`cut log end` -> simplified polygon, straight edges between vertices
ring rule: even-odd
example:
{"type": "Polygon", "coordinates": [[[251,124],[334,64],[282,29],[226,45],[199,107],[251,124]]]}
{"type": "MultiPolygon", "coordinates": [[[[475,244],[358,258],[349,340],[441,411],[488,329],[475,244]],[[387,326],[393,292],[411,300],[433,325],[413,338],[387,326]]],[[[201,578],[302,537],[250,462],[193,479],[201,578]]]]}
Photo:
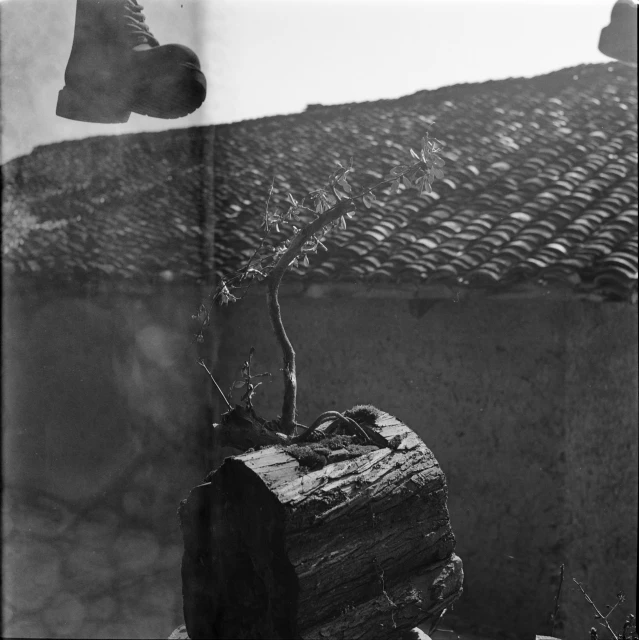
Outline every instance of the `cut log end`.
{"type": "Polygon", "coordinates": [[[284,518],[283,508],[263,483],[240,462],[229,458],[210,483],[197,487],[182,505],[180,516],[185,544],[185,551],[182,564],[184,612],[191,638],[297,638],[296,615],[298,596],[298,581],[285,549],[284,518]]]}
{"type": "Polygon", "coordinates": [[[455,543],[448,516],[445,477],[431,452],[411,430],[390,415],[364,408],[350,413],[392,444],[392,448],[337,441],[343,434],[331,434],[332,439],[298,446],[272,446],[226,460],[207,482],[193,490],[179,511],[185,547],[182,569],[185,622],[191,638],[319,638],[388,640],[440,615],[461,593],[463,576],[461,561],[453,554],[455,543]]]}

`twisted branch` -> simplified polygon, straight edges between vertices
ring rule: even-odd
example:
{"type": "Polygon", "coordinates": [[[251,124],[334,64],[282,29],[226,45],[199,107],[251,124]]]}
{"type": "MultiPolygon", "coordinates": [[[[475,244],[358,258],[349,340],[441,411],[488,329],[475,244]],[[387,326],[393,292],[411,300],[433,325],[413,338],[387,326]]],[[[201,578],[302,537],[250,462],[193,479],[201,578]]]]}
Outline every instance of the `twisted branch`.
{"type": "Polygon", "coordinates": [[[288,248],[281,256],[268,277],[267,296],[267,302],[269,317],[276,339],[282,351],[283,359],[284,393],[280,427],[282,432],[288,435],[293,433],[296,423],[296,402],[297,386],[295,352],[283,325],[278,297],[281,280],[287,268],[299,254],[302,247],[313,235],[335,220],[355,209],[353,198],[339,202],[298,232],[292,239],[288,248]]]}

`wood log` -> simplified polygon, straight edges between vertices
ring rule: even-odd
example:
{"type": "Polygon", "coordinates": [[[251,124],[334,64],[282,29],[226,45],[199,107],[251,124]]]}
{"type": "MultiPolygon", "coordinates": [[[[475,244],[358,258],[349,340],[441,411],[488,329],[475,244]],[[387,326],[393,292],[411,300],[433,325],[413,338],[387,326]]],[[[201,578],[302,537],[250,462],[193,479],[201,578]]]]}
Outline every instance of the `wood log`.
{"type": "Polygon", "coordinates": [[[272,446],[228,459],[180,505],[180,520],[184,541],[182,572],[185,623],[190,638],[216,638],[391,639],[435,617],[461,595],[463,577],[461,560],[453,554],[455,543],[446,506],[447,491],[444,474],[430,451],[414,432],[389,414],[358,408],[346,414],[376,431],[389,443],[388,447],[364,446],[337,433],[309,445],[272,446]]]}

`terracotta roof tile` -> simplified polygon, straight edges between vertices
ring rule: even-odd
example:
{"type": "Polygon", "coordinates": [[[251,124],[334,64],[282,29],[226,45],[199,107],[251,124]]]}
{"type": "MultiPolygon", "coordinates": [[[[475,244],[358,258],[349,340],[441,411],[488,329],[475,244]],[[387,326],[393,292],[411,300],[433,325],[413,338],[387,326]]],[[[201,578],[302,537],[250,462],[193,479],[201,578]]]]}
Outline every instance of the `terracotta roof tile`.
{"type": "Polygon", "coordinates": [[[328,250],[311,257],[312,271],[299,267],[286,276],[292,279],[414,283],[441,282],[470,287],[506,287],[516,283],[552,283],[619,299],[637,299],[637,85],[633,70],[619,64],[585,65],[529,79],[518,78],[423,91],[403,98],[358,104],[310,107],[305,113],[195,129],[85,140],[43,147],[4,166],[4,263],[15,274],[39,279],[86,280],[97,278],[148,280],[170,273],[177,278],[202,279],[214,271],[220,276],[238,267],[259,244],[261,216],[272,179],[274,184],[273,204],[291,190],[296,196],[321,185],[337,160],[355,159],[355,186],[381,178],[392,164],[406,160],[408,148],[417,145],[427,126],[435,122],[435,135],[446,141],[446,174],[424,198],[403,189],[383,206],[357,212],[345,231],[328,236],[328,250]]]}

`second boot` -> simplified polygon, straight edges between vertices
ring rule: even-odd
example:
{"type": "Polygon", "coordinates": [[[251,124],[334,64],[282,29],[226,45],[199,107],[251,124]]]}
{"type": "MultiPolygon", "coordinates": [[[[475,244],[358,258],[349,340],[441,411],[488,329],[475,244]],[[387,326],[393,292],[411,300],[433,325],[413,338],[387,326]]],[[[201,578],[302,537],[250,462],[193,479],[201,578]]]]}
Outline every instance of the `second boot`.
{"type": "Polygon", "coordinates": [[[611,12],[610,24],[602,29],[598,46],[599,50],[607,56],[625,63],[637,64],[637,4],[631,0],[617,0],[611,12]]]}

